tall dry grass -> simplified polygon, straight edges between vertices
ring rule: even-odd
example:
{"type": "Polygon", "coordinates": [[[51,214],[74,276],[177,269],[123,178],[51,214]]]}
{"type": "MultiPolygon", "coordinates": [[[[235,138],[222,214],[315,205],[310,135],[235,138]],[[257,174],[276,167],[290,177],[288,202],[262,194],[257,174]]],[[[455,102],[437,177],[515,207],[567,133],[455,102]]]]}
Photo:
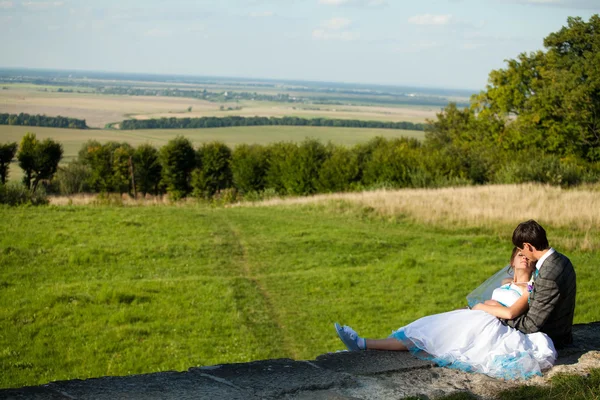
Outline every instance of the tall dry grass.
{"type": "Polygon", "coordinates": [[[49,196],[49,204],[56,206],[68,206],[72,205],[79,206],[94,206],[103,205],[126,206],[143,206],[178,205],[184,205],[193,202],[193,200],[187,200],[174,202],[167,196],[156,196],[146,195],[145,197],[140,195],[136,198],[123,194],[109,193],[111,194],[78,194],[66,196],[49,196]]]}

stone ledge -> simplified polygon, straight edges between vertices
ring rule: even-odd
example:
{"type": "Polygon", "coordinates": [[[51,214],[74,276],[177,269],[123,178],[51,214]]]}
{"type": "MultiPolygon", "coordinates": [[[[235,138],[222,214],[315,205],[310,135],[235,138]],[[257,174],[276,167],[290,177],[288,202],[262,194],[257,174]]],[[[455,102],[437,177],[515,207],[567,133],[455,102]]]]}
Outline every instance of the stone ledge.
{"type": "MultiPolygon", "coordinates": [[[[419,395],[431,398],[459,391],[469,391],[483,398],[490,398],[500,390],[506,389],[523,382],[510,382],[494,379],[481,374],[470,374],[460,371],[437,367],[430,363],[416,359],[409,354],[401,352],[370,351],[353,353],[349,352],[329,353],[310,361],[296,361],[289,359],[268,360],[197,368],[191,368],[185,372],[167,372],[119,377],[108,377],[80,380],[58,381],[39,386],[0,390],[0,399],[99,399],[288,399],[385,399],[419,395]]],[[[593,353],[591,367],[600,367],[600,322],[574,326],[575,345],[560,351],[556,369],[569,373],[569,366],[576,366],[581,356],[593,353]]],[[[532,383],[539,384],[545,383],[542,377],[532,383]]]]}

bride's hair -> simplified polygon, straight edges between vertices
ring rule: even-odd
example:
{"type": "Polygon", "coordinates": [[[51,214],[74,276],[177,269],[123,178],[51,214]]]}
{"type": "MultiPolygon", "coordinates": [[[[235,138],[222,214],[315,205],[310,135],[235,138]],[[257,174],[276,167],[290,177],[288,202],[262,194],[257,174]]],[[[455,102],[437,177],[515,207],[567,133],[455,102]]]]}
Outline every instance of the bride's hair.
{"type": "Polygon", "coordinates": [[[510,265],[507,271],[510,276],[513,276],[514,274],[514,269],[513,264],[514,260],[517,255],[519,251],[519,249],[515,246],[514,246],[511,254],[510,261],[509,265],[510,265]]]}

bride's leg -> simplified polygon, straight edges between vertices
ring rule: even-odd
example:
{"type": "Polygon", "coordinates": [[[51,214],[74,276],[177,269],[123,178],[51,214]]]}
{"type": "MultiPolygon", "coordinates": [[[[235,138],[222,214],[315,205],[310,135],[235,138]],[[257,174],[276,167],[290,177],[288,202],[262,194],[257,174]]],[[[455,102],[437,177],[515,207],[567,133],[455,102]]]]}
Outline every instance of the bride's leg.
{"type": "Polygon", "coordinates": [[[365,339],[366,343],[366,350],[382,350],[403,351],[407,351],[407,347],[396,339],[392,338],[388,338],[384,339],[365,339]]]}

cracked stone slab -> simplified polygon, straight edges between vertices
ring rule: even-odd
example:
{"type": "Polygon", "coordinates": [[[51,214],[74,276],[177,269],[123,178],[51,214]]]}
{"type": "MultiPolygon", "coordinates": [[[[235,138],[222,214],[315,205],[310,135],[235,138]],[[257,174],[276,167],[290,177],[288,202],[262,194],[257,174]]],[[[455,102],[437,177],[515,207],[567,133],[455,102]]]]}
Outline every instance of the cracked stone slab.
{"type": "Polygon", "coordinates": [[[285,397],[286,400],[363,400],[359,397],[354,397],[347,395],[341,394],[335,391],[329,390],[323,390],[321,391],[311,391],[296,393],[285,397]]]}
{"type": "Polygon", "coordinates": [[[5,400],[25,400],[23,399],[32,400],[67,400],[72,399],[72,397],[68,397],[45,386],[38,386],[36,387],[25,387],[17,389],[6,389],[0,390],[0,399],[5,400]]]}
{"type": "Polygon", "coordinates": [[[586,324],[581,324],[573,325],[573,344],[562,349],[558,350],[558,358],[554,366],[575,364],[581,355],[590,351],[596,350],[600,350],[600,322],[594,322],[586,324]]]}
{"type": "Polygon", "coordinates": [[[420,360],[406,352],[388,351],[361,351],[359,352],[346,352],[330,353],[319,356],[313,363],[322,368],[338,372],[342,372],[357,375],[370,375],[391,372],[428,368],[435,366],[432,362],[420,360]]]}
{"type": "Polygon", "coordinates": [[[304,391],[315,391],[329,389],[335,387],[344,387],[356,384],[355,379],[350,375],[322,369],[309,362],[303,361],[296,361],[289,359],[276,359],[248,363],[228,364],[207,368],[192,368],[189,372],[205,375],[209,375],[228,382],[236,386],[250,391],[260,398],[278,398],[288,394],[304,391]]]}
{"type": "Polygon", "coordinates": [[[39,396],[24,388],[17,392],[15,397],[9,397],[13,394],[0,392],[0,398],[5,399],[74,399],[83,400],[146,399],[150,400],[157,399],[213,399],[217,398],[238,399],[251,399],[255,398],[251,393],[225,385],[209,378],[184,372],[164,372],[141,375],[135,375],[124,377],[108,377],[83,380],[76,380],[53,382],[42,387],[49,392],[63,397],[45,397],[45,392],[39,396]]]}

